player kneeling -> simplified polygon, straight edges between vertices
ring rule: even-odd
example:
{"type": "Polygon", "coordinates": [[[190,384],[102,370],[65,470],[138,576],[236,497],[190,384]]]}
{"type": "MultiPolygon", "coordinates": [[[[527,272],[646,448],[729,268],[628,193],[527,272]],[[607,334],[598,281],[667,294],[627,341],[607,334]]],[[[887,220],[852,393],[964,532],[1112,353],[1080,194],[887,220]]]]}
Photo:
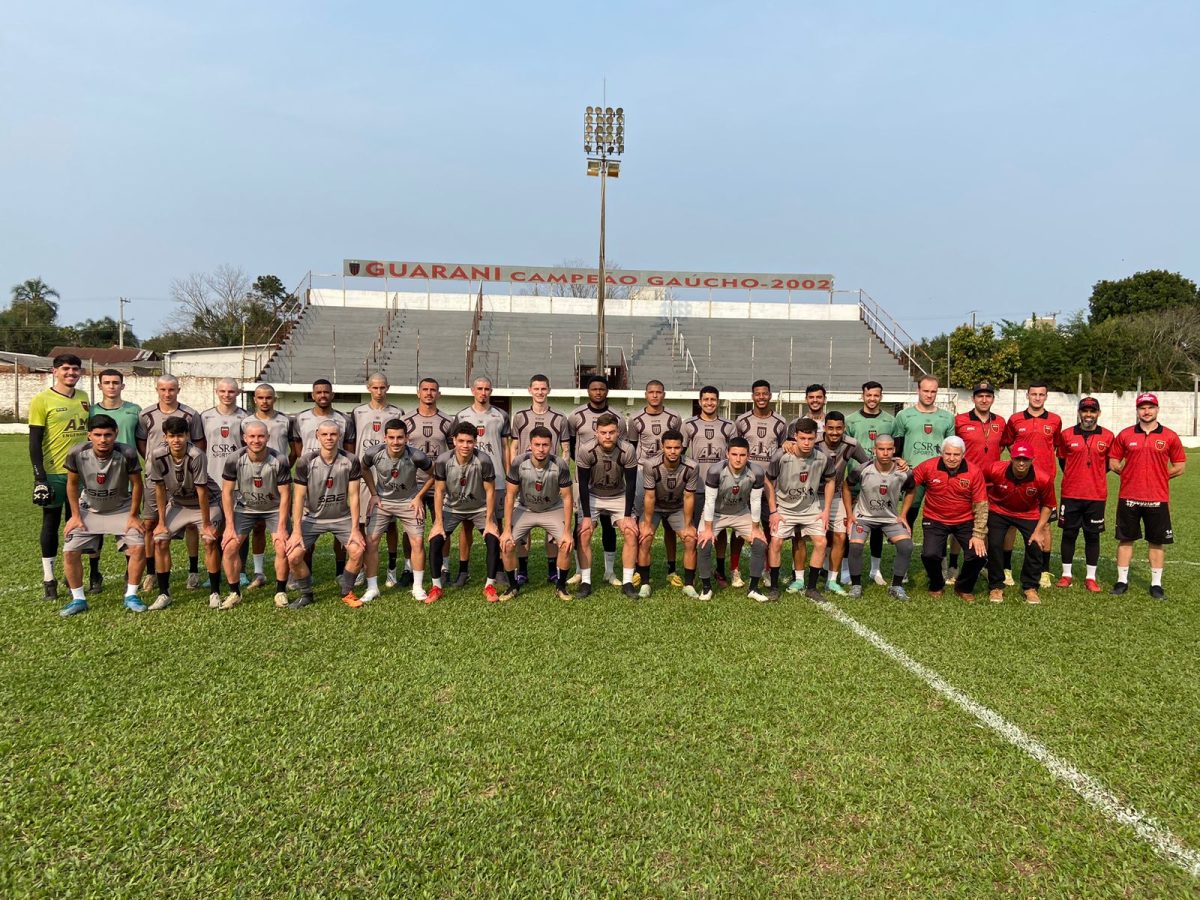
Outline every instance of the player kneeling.
{"type": "Polygon", "coordinates": [[[63,617],[88,611],[83,584],[82,553],[98,552],[104,534],[118,535],[128,557],[124,606],[132,612],[145,612],[146,608],[138,598],[137,589],[145,564],[144,541],[140,516],[143,487],[140,465],[136,448],[116,442],[117,424],[112,417],[100,413],[87,420],[88,440],[72,448],[65,462],[67,474],[66,496],[71,515],[65,526],[64,569],[72,599],[60,612],[63,617]]]}
{"type": "Polygon", "coordinates": [[[366,564],[367,590],[361,599],[365,604],[379,597],[378,572],[382,537],[398,523],[405,530],[412,578],[412,596],[421,602],[428,598],[423,587],[424,553],[425,496],[433,487],[432,478],[423,485],[418,484],[418,472],[429,472],[434,464],[425,453],[408,445],[408,428],[403,420],[394,417],[384,424],[385,440],[367,451],[363,459],[363,481],[371,499],[367,528],[366,564]]]}
{"type": "Polygon", "coordinates": [[[267,446],[269,436],[266,424],[251,417],[241,429],[245,447],[226,460],[223,470],[222,505],[225,521],[225,530],[222,544],[223,560],[229,593],[219,608],[227,611],[242,602],[240,582],[244,561],[240,551],[249,536],[261,523],[272,536],[275,553],[276,590],[274,600],[277,609],[288,605],[286,586],[288,578],[287,545],[292,480],[286,459],[267,446]]]}
{"type": "Polygon", "coordinates": [[[291,534],[287,547],[289,567],[300,591],[300,597],[288,604],[288,609],[298,609],[313,605],[312,573],[305,556],[322,534],[330,534],[347,549],[346,567],[338,578],[342,602],[353,609],[363,605],[353,591],[353,586],[361,565],[365,544],[359,525],[359,497],[358,482],[361,477],[361,466],[357,457],[340,448],[341,428],[336,422],[325,422],[317,427],[318,449],[309,451],[298,460],[295,467],[291,534]]]}
{"type": "Polygon", "coordinates": [[[843,507],[852,511],[848,518],[850,587],[847,595],[856,598],[862,595],[862,580],[864,544],[873,533],[878,532],[892,544],[895,550],[890,596],[903,600],[909,596],[902,585],[909,567],[914,547],[907,520],[900,513],[901,498],[915,486],[910,470],[900,470],[895,458],[895,438],[889,434],[878,434],[874,445],[875,459],[849,473],[843,485],[843,507]],[[857,499],[852,501],[850,488],[856,484],[860,487],[857,499]]]}
{"type": "Polygon", "coordinates": [[[530,449],[513,460],[508,470],[504,512],[504,529],[500,541],[508,585],[507,593],[500,599],[508,600],[516,596],[519,591],[517,576],[517,546],[528,548],[529,536],[534,528],[542,528],[548,545],[552,541],[557,542],[557,558],[556,596],[564,601],[572,599],[566,589],[572,546],[570,523],[572,514],[572,482],[568,461],[550,453],[554,435],[546,426],[536,426],[530,432],[530,449]]]}
{"type": "Polygon", "coordinates": [[[170,606],[171,541],[181,538],[189,526],[197,527],[204,544],[205,563],[210,585],[209,607],[220,607],[220,550],[217,534],[223,519],[219,501],[220,491],[207,469],[207,454],[189,441],[191,426],[183,416],[171,416],[163,422],[164,445],[154,450],[148,463],[148,477],[154,487],[159,515],[154,531],[154,552],[159,595],[149,607],[153,612],[170,606]]]}
{"type": "Polygon", "coordinates": [[[767,544],[761,525],[762,501],[765,479],[763,468],[749,461],[749,442],[741,436],[729,440],[726,460],[711,466],[705,480],[705,500],[698,540],[699,550],[697,566],[702,585],[701,600],[711,600],[712,552],[715,532],[725,528],[733,529],[735,535],[751,543],[750,583],[747,598],[766,603],[769,598],[759,587],[765,564],[767,544]]]}
{"type": "Polygon", "coordinates": [[[660,523],[664,521],[684,543],[684,590],[691,588],[691,594],[695,593],[694,583],[696,574],[696,533],[691,524],[694,518],[695,496],[699,488],[698,463],[683,459],[683,434],[675,429],[668,429],[661,436],[661,456],[649,460],[642,466],[644,490],[643,513],[639,536],[638,563],[641,582],[638,597],[646,598],[651,596],[650,575],[652,545],[660,523]]]}

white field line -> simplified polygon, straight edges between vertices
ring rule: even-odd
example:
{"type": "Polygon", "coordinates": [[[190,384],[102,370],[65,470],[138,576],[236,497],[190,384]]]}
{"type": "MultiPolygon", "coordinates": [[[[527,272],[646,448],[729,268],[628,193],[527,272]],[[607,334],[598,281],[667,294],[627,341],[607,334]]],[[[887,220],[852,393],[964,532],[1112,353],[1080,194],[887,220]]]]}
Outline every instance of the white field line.
{"type": "Polygon", "coordinates": [[[1165,859],[1194,877],[1200,878],[1200,853],[1188,847],[1170,831],[1157,823],[1145,813],[1129,805],[1094,777],[1078,769],[1017,726],[948,683],[939,674],[918,662],[833,604],[826,602],[815,602],[820,610],[849,629],[954,704],[1040,763],[1057,779],[1067,785],[1108,819],[1132,828],[1139,837],[1165,859]]]}

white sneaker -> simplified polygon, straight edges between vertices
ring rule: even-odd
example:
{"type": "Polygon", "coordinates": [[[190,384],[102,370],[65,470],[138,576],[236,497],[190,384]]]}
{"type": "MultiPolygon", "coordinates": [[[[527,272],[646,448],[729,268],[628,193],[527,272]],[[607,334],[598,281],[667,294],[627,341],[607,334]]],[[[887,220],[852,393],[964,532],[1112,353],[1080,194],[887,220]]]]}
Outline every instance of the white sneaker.
{"type": "Polygon", "coordinates": [[[140,588],[143,593],[148,593],[154,590],[156,586],[156,576],[148,573],[143,576],[140,588]]]}
{"type": "Polygon", "coordinates": [[[748,592],[747,597],[759,603],[766,603],[769,599],[767,595],[758,590],[752,590],[748,592]]]}
{"type": "Polygon", "coordinates": [[[642,584],[639,589],[638,597],[643,599],[651,597],[652,593],[650,584],[642,584]]]}
{"type": "Polygon", "coordinates": [[[948,568],[945,579],[947,584],[951,584],[957,580],[958,572],[958,568],[948,568]]]}
{"type": "Polygon", "coordinates": [[[288,595],[284,592],[277,592],[274,596],[274,603],[275,607],[281,609],[286,608],[289,602],[288,595]]]}
{"type": "Polygon", "coordinates": [[[699,599],[700,596],[694,585],[688,584],[683,587],[682,590],[683,595],[692,599],[699,599]]]}
{"type": "Polygon", "coordinates": [[[254,575],[254,576],[247,586],[246,590],[256,590],[266,586],[267,582],[266,578],[264,574],[259,573],[254,575]]]}
{"type": "Polygon", "coordinates": [[[379,590],[375,588],[371,588],[362,594],[359,598],[362,603],[369,603],[379,598],[380,594],[379,590]]]}
{"type": "Polygon", "coordinates": [[[740,574],[740,571],[735,569],[730,576],[729,583],[730,587],[735,588],[740,588],[746,586],[740,574]]]}
{"type": "Polygon", "coordinates": [[[209,598],[209,608],[218,609],[221,607],[221,598],[218,592],[211,592],[209,598]]]}
{"type": "Polygon", "coordinates": [[[242,602],[243,598],[241,593],[231,591],[225,599],[220,605],[220,610],[228,610],[234,608],[242,602]]]}
{"type": "Polygon", "coordinates": [[[713,590],[706,590],[699,594],[698,599],[702,601],[711,601],[713,598],[713,590]]]}
{"type": "Polygon", "coordinates": [[[422,588],[414,588],[412,592],[412,597],[419,602],[424,602],[427,598],[427,592],[422,588]]]}
{"type": "Polygon", "coordinates": [[[198,572],[189,572],[187,578],[186,585],[187,589],[192,590],[198,589],[201,585],[200,576],[198,572]]]}
{"type": "Polygon", "coordinates": [[[397,587],[398,579],[395,570],[388,570],[386,574],[385,583],[385,587],[389,589],[397,587]]]}
{"type": "Polygon", "coordinates": [[[576,586],[582,583],[582,576],[578,571],[567,579],[567,584],[571,586],[576,586]]]}
{"type": "Polygon", "coordinates": [[[616,577],[614,573],[614,575],[606,576],[605,580],[611,585],[619,588],[623,586],[623,583],[620,578],[616,577]]]}
{"type": "Polygon", "coordinates": [[[880,586],[887,586],[888,583],[884,576],[878,570],[871,575],[873,582],[880,586]]]}
{"type": "Polygon", "coordinates": [[[159,594],[153,603],[147,608],[151,611],[160,611],[165,609],[171,605],[173,599],[167,594],[159,594]]]}

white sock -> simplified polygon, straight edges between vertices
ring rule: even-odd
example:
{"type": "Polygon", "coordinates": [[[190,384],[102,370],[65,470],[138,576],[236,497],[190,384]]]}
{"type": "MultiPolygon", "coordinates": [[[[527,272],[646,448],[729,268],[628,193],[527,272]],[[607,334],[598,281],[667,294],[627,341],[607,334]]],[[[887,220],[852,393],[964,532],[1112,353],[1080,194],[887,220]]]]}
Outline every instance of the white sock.
{"type": "Polygon", "coordinates": [[[422,590],[424,572],[421,570],[412,570],[413,574],[413,590],[418,591],[422,590]]]}
{"type": "Polygon", "coordinates": [[[1119,582],[1128,583],[1129,568],[1128,566],[1117,566],[1117,581],[1119,582]]]}
{"type": "Polygon", "coordinates": [[[880,573],[882,558],[872,556],[870,559],[870,563],[869,574],[872,578],[880,573]]]}
{"type": "Polygon", "coordinates": [[[42,560],[43,574],[43,581],[51,581],[55,580],[54,567],[55,558],[51,557],[47,558],[43,556],[42,560]]]}
{"type": "Polygon", "coordinates": [[[827,583],[834,583],[838,582],[838,575],[828,569],[825,570],[826,575],[827,583]]]}
{"type": "MultiPolygon", "coordinates": [[[[431,578],[431,587],[438,588],[442,588],[442,579],[440,576],[438,577],[431,578]]],[[[415,580],[415,574],[414,577],[415,580]]]]}
{"type": "Polygon", "coordinates": [[[622,581],[624,585],[632,582],[634,572],[634,568],[630,567],[624,567],[622,571],[622,581]]]}
{"type": "Polygon", "coordinates": [[[265,554],[252,554],[255,577],[264,575],[264,566],[265,554]]]}
{"type": "Polygon", "coordinates": [[[1071,578],[1073,577],[1072,573],[1073,565],[1072,563],[1062,563],[1062,576],[1066,578],[1071,578]]]}
{"type": "Polygon", "coordinates": [[[414,571],[410,560],[405,560],[404,569],[406,572],[410,572],[414,571]]]}
{"type": "Polygon", "coordinates": [[[367,576],[366,581],[367,589],[378,591],[378,576],[367,576]]]}
{"type": "Polygon", "coordinates": [[[580,570],[579,574],[581,575],[582,583],[590,585],[592,580],[592,573],[590,567],[586,569],[580,570]]]}
{"type": "Polygon", "coordinates": [[[81,584],[81,586],[77,588],[71,588],[71,595],[73,600],[85,600],[85,591],[81,584]]]}
{"type": "Polygon", "coordinates": [[[1086,578],[1092,580],[1096,580],[1097,574],[1097,566],[1093,565],[1086,565],[1086,578]]]}
{"type": "Polygon", "coordinates": [[[137,597],[138,593],[138,584],[126,584],[125,597],[137,597]]]}
{"type": "Polygon", "coordinates": [[[486,579],[486,586],[494,586],[495,582],[495,579],[490,577],[486,579]]]}
{"type": "Polygon", "coordinates": [[[608,551],[604,551],[605,580],[609,580],[613,577],[616,553],[608,551]]]}
{"type": "Polygon", "coordinates": [[[1151,578],[1151,586],[1161,586],[1163,573],[1163,568],[1150,568],[1151,578]]]}

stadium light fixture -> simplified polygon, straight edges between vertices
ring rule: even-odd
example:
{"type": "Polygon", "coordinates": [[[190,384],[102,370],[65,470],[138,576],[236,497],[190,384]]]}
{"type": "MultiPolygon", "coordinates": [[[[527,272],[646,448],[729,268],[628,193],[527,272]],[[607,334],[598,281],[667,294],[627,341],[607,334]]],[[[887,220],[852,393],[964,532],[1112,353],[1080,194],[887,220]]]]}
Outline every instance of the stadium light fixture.
{"type": "Polygon", "coordinates": [[[606,179],[619,177],[620,167],[619,157],[624,153],[625,127],[624,111],[622,107],[613,108],[609,106],[589,106],[585,109],[584,132],[584,147],[587,158],[587,175],[600,178],[600,232],[597,325],[597,374],[607,378],[604,311],[606,290],[605,253],[606,199],[606,179]]]}

